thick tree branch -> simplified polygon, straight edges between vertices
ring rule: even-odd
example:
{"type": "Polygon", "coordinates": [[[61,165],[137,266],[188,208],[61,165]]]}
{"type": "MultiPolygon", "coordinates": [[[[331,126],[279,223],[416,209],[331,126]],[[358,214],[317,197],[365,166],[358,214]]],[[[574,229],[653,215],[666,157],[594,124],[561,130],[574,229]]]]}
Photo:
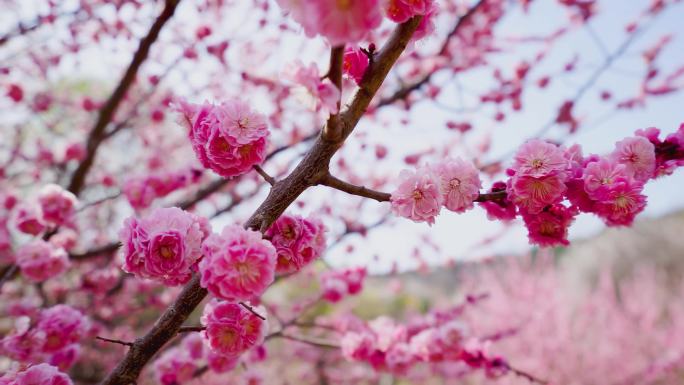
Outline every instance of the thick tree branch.
{"type": "MultiPolygon", "coordinates": [[[[424,75],[419,79],[412,83],[404,86],[397,90],[390,96],[380,99],[377,104],[377,107],[380,107],[391,104],[399,100],[404,100],[412,92],[420,88],[429,82],[436,71],[432,71],[424,75]]],[[[484,6],[487,0],[480,0],[460,17],[450,32],[447,36],[438,53],[437,56],[441,56],[447,53],[451,39],[458,34],[461,27],[466,24],[469,19],[476,13],[479,8],[484,6]]]]}
{"type": "Polygon", "coordinates": [[[116,88],[102,108],[99,113],[98,118],[89,135],[86,144],[86,155],[74,172],[67,189],[78,196],[85,184],[86,178],[91,168],[94,163],[97,151],[100,145],[104,140],[107,126],[113,118],[116,111],[135,79],[139,69],[148,56],[151,47],[158,37],[162,28],[172,17],[180,0],[166,0],[164,9],[155,21],[149,31],[146,37],[142,39],[138,48],[128,68],[116,88]]]}
{"type": "MultiPolygon", "coordinates": [[[[340,139],[332,141],[319,137],[298,165],[289,176],[275,184],[265,200],[245,224],[246,228],[258,229],[264,231],[309,187],[316,184],[328,171],[330,160],[356,125],[383,81],[407,44],[420,22],[421,17],[414,17],[396,28],[374,62],[369,68],[349,108],[340,115],[342,132],[340,139]]],[[[206,295],[207,291],[199,285],[199,279],[196,275],[185,287],[174,303],[165,311],[147,334],[136,341],[123,359],[101,384],[108,385],[127,385],[136,381],[143,367],[161,347],[175,335],[194,309],[206,295]]]]}

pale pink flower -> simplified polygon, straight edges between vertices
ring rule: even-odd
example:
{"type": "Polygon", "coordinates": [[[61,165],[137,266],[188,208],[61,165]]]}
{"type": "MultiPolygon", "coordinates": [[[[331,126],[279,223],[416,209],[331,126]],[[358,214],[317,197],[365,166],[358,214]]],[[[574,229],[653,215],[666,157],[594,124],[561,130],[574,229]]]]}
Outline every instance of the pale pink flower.
{"type": "Polygon", "coordinates": [[[409,368],[416,363],[416,359],[410,347],[407,343],[402,342],[392,345],[391,348],[386,352],[385,361],[388,369],[394,373],[401,375],[406,373],[409,368]]]}
{"type": "Polygon", "coordinates": [[[440,189],[440,178],[431,170],[427,167],[422,167],[413,172],[406,170],[402,171],[399,176],[400,182],[398,188],[391,194],[391,203],[393,212],[400,216],[408,218],[416,222],[427,222],[430,224],[434,224],[434,218],[439,214],[443,199],[440,189]]]}
{"type": "Polygon", "coordinates": [[[125,262],[123,267],[125,271],[132,273],[142,278],[151,278],[159,280],[168,285],[178,285],[187,282],[190,278],[193,267],[201,255],[201,242],[209,234],[209,226],[206,218],[202,218],[174,207],[175,208],[160,208],[153,211],[146,217],[139,220],[133,217],[126,219],[119,235],[122,243],[125,262]]]}
{"type": "MultiPolygon", "coordinates": [[[[224,301],[219,301],[214,299],[205,306],[201,322],[206,328],[202,335],[208,345],[213,352],[226,356],[235,357],[240,355],[249,349],[262,343],[267,333],[267,322],[258,317],[258,316],[241,305],[224,301]]],[[[261,307],[253,310],[264,317],[265,310],[261,307]]]]}
{"type": "Polygon", "coordinates": [[[36,206],[28,204],[20,205],[15,209],[12,222],[13,222],[15,227],[21,232],[32,235],[37,235],[41,233],[45,230],[46,226],[42,218],[42,214],[40,212],[40,208],[36,206]]]}
{"type": "Polygon", "coordinates": [[[297,216],[287,214],[283,214],[276,220],[270,228],[266,231],[265,235],[271,242],[276,249],[277,253],[277,259],[276,272],[281,273],[288,273],[301,270],[305,266],[313,261],[320,256],[325,249],[325,228],[321,221],[314,218],[304,218],[297,216]]]}
{"type": "Polygon", "coordinates": [[[433,168],[440,179],[440,186],[443,197],[443,205],[449,210],[456,212],[463,212],[473,207],[473,203],[478,196],[482,185],[476,168],[471,162],[467,162],[459,158],[454,159],[448,158],[438,164],[433,168]]]}
{"type": "Polygon", "coordinates": [[[344,43],[357,42],[365,38],[368,33],[379,26],[382,20],[379,4],[377,0],[323,0],[311,1],[289,0],[277,0],[283,10],[290,13],[294,20],[301,24],[308,36],[312,37],[319,34],[327,38],[333,47],[344,43]]]}
{"type": "Polygon", "coordinates": [[[195,360],[190,357],[186,351],[178,348],[172,348],[163,353],[154,363],[153,367],[157,381],[163,385],[172,385],[181,384],[192,379],[195,372],[198,368],[195,360]]]}
{"type": "Polygon", "coordinates": [[[22,274],[29,280],[33,282],[41,282],[61,274],[66,271],[70,264],[66,250],[55,247],[49,243],[42,240],[35,240],[19,248],[15,256],[17,264],[21,270],[22,274]]]}
{"type": "Polygon", "coordinates": [[[228,356],[221,354],[215,352],[210,350],[207,356],[207,360],[208,366],[213,372],[218,373],[224,373],[233,370],[237,366],[240,361],[240,355],[232,356],[228,356]]]}
{"type": "Polygon", "coordinates": [[[274,277],[276,261],[276,249],[270,242],[263,240],[260,232],[244,229],[238,226],[226,226],[220,235],[213,234],[207,238],[202,247],[204,257],[199,264],[199,270],[201,277],[201,286],[208,289],[214,296],[230,301],[236,301],[247,300],[253,297],[260,296],[273,281],[274,277]]]}
{"type": "Polygon", "coordinates": [[[354,295],[359,293],[363,288],[363,282],[366,276],[367,272],[364,267],[357,267],[338,270],[327,271],[320,275],[320,282],[323,299],[328,301],[334,303],[339,301],[348,295],[354,295]]]}
{"type": "Polygon", "coordinates": [[[369,59],[367,55],[358,48],[350,47],[346,47],[343,60],[343,72],[358,84],[360,83],[369,64],[369,59]]]}
{"type": "Polygon", "coordinates": [[[62,225],[74,215],[76,206],[78,203],[76,196],[72,193],[55,184],[48,184],[41,189],[38,197],[38,201],[41,207],[42,215],[44,221],[56,226],[62,225]]]}
{"type": "Polygon", "coordinates": [[[188,353],[191,358],[197,360],[201,359],[205,357],[205,347],[203,339],[199,333],[189,333],[181,342],[182,349],[188,353]]]}
{"type": "MultiPolygon", "coordinates": [[[[422,39],[434,33],[435,29],[434,19],[439,11],[439,8],[436,3],[430,2],[426,11],[417,28],[412,36],[412,41],[417,41],[422,39]]],[[[426,3],[426,1],[417,0],[416,3],[426,3]]],[[[411,0],[409,0],[409,2],[414,2],[411,0]]]]}
{"type": "Polygon", "coordinates": [[[440,336],[436,328],[427,328],[412,336],[409,341],[409,346],[412,353],[415,356],[426,362],[435,362],[440,361],[444,358],[442,346],[440,342],[440,336]]]}
{"type": "Polygon", "coordinates": [[[246,173],[255,165],[264,161],[267,142],[268,132],[265,126],[265,118],[253,112],[244,104],[237,105],[238,102],[227,102],[220,105],[205,103],[200,106],[190,106],[186,103],[182,111],[186,116],[188,121],[192,123],[189,135],[194,150],[202,165],[212,170],[223,177],[232,177],[246,173]]]}
{"type": "Polygon", "coordinates": [[[640,181],[645,181],[653,176],[655,169],[656,162],[655,149],[654,145],[645,138],[640,136],[637,136],[624,139],[616,143],[616,147],[611,155],[612,159],[626,166],[627,170],[633,173],[634,178],[640,181]]]}
{"type": "Polygon", "coordinates": [[[70,378],[65,374],[61,372],[54,366],[45,363],[41,363],[30,367],[23,371],[17,373],[14,382],[15,385],[71,385],[73,384],[70,378]]]}
{"type": "Polygon", "coordinates": [[[338,103],[341,94],[338,88],[331,82],[327,78],[322,80],[317,65],[311,62],[308,67],[298,60],[286,68],[285,76],[293,82],[302,86],[313,99],[315,102],[315,110],[317,111],[322,109],[330,113],[338,113],[338,103]]]}
{"type": "Polygon", "coordinates": [[[632,178],[626,166],[608,158],[602,158],[598,161],[589,163],[585,168],[583,176],[585,190],[591,199],[598,200],[602,200],[618,185],[630,183],[632,178]]]}
{"type": "Polygon", "coordinates": [[[362,331],[358,332],[348,332],[343,335],[341,339],[341,350],[344,357],[349,360],[356,360],[358,361],[367,360],[375,350],[375,338],[373,334],[367,331],[362,331]]]}
{"type": "Polygon", "coordinates": [[[523,175],[535,177],[541,177],[554,174],[564,173],[568,165],[568,162],[565,157],[562,149],[555,145],[542,140],[534,139],[523,144],[516,153],[514,163],[512,167],[515,171],[517,175],[523,175]]]}
{"type": "Polygon", "coordinates": [[[388,351],[397,341],[403,341],[407,339],[407,331],[405,327],[389,317],[385,316],[381,316],[368,322],[369,329],[375,334],[375,348],[383,352],[388,351]]]}
{"type": "Polygon", "coordinates": [[[56,305],[41,312],[35,329],[44,335],[45,340],[41,350],[44,352],[55,352],[63,348],[72,343],[78,342],[90,331],[91,325],[89,319],[79,311],[67,305],[56,305]]]}

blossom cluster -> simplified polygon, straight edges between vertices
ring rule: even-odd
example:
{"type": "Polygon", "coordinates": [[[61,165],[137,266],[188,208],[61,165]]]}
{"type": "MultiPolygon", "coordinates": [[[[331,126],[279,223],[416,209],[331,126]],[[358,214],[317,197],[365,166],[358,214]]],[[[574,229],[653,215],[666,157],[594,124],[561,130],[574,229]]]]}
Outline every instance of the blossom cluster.
{"type": "Polygon", "coordinates": [[[77,198],[70,192],[55,184],[47,184],[40,189],[36,201],[25,202],[15,206],[13,213],[13,222],[17,230],[26,234],[35,235],[39,235],[49,227],[54,227],[66,225],[70,225],[76,210],[78,202],[77,198]]]}
{"type": "Polygon", "coordinates": [[[426,318],[411,321],[406,325],[398,323],[385,315],[368,322],[352,322],[343,327],[344,333],[341,338],[342,354],[347,360],[365,362],[378,371],[387,371],[399,376],[405,375],[415,366],[422,363],[437,365],[444,363],[461,365],[461,371],[480,369],[484,370],[486,375],[491,378],[499,377],[507,372],[509,367],[501,357],[490,357],[487,351],[487,344],[470,335],[465,325],[451,317],[439,319],[430,313],[426,318]]]}
{"type": "Polygon", "coordinates": [[[247,104],[238,100],[229,100],[217,105],[206,102],[201,105],[197,105],[181,102],[179,108],[189,128],[189,136],[194,150],[199,160],[203,166],[212,170],[221,176],[229,178],[246,173],[255,165],[260,164],[265,158],[265,154],[269,133],[265,116],[252,110],[247,104]]]}
{"type": "Polygon", "coordinates": [[[235,358],[250,349],[262,343],[266,335],[268,324],[253,312],[263,316],[266,312],[260,307],[251,311],[241,305],[224,301],[213,300],[205,306],[201,321],[206,328],[201,334],[211,351],[225,357],[235,358]]]}
{"type": "Polygon", "coordinates": [[[383,19],[383,15],[393,22],[402,23],[414,16],[424,16],[414,38],[420,38],[433,31],[432,18],[437,9],[435,2],[431,0],[421,0],[417,1],[409,0],[366,0],[362,1],[350,0],[343,1],[331,0],[305,1],[277,0],[280,7],[302,26],[307,36],[312,37],[319,35],[323,36],[334,46],[346,43],[358,42],[366,38],[370,32],[379,27],[383,19]]]}
{"type": "MultiPolygon", "coordinates": [[[[678,131],[660,141],[658,129],[637,130],[636,135],[617,142],[614,151],[605,156],[593,155],[583,156],[579,144],[566,148],[538,139],[530,140],[521,146],[514,157],[514,164],[507,170],[508,180],[494,183],[490,191],[493,196],[479,204],[488,212],[489,219],[510,220],[519,215],[527,228],[530,242],[543,246],[567,245],[568,228],[580,212],[596,214],[609,226],[626,226],[632,223],[636,215],[645,209],[646,197],[642,192],[646,181],[671,172],[684,164],[684,123],[678,131]]],[[[405,171],[400,174],[399,186],[391,198],[393,212],[403,217],[432,224],[442,205],[456,213],[469,209],[478,197],[481,185],[474,165],[448,160],[435,166],[424,166],[414,172],[405,171]]]]}
{"type": "Polygon", "coordinates": [[[300,270],[320,256],[325,249],[325,227],[318,219],[312,218],[304,218],[294,215],[284,214],[273,223],[273,225],[266,231],[265,235],[270,241],[276,249],[277,257],[276,272],[282,274],[295,272],[300,270]]]}
{"type": "Polygon", "coordinates": [[[188,170],[165,172],[159,172],[141,176],[131,177],[125,181],[122,188],[122,192],[134,209],[139,210],[149,207],[154,200],[165,196],[177,190],[185,187],[197,182],[202,174],[202,170],[193,169],[188,170]]]}
{"type": "Polygon", "coordinates": [[[159,280],[169,285],[177,285],[186,283],[190,278],[196,263],[201,256],[201,242],[210,234],[210,228],[206,218],[200,217],[177,208],[161,208],[153,210],[147,217],[140,219],[132,217],[125,220],[120,236],[124,257],[124,270],[142,278],[151,278],[159,280]]]}
{"type": "Polygon", "coordinates": [[[14,257],[16,265],[19,267],[23,275],[31,282],[42,282],[48,279],[59,275],[66,271],[70,265],[67,252],[63,248],[59,248],[48,242],[37,239],[23,245],[17,250],[14,257]]]}
{"type": "Polygon", "coordinates": [[[0,377],[0,385],[72,385],[73,383],[70,378],[56,367],[46,363],[42,363],[37,365],[31,366],[24,370],[19,372],[10,372],[6,373],[0,377]]]}
{"type": "Polygon", "coordinates": [[[404,170],[400,175],[400,182],[397,188],[391,195],[392,210],[398,215],[405,217],[417,222],[426,222],[433,225],[435,217],[440,213],[442,206],[453,212],[463,212],[473,207],[473,203],[478,196],[481,185],[477,170],[473,164],[458,158],[454,159],[448,158],[439,163],[418,168],[414,171],[404,170]]]}
{"type": "Polygon", "coordinates": [[[320,276],[320,282],[322,294],[322,298],[329,302],[333,303],[338,302],[347,296],[357,294],[361,292],[363,288],[363,282],[367,273],[365,267],[327,271],[320,276]]]}
{"type": "Polygon", "coordinates": [[[57,305],[37,312],[34,308],[32,314],[16,314],[15,325],[11,332],[0,340],[0,352],[11,359],[25,363],[36,363],[47,362],[65,371],[74,364],[80,353],[80,341],[90,332],[91,326],[90,320],[78,310],[66,305],[57,305]]]}

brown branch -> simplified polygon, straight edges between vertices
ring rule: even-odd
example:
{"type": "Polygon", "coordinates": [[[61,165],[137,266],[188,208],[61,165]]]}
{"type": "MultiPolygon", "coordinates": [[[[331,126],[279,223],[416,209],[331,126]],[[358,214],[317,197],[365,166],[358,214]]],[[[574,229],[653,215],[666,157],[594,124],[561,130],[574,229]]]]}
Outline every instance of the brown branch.
{"type": "Polygon", "coordinates": [[[102,108],[99,113],[98,118],[89,135],[87,141],[87,149],[86,156],[73,173],[67,189],[78,196],[84,186],[87,175],[94,163],[97,150],[104,139],[106,127],[112,119],[118,107],[136,78],[138,71],[142,64],[147,58],[151,47],[158,37],[162,28],[172,17],[180,0],[166,0],[164,9],[155,21],[149,31],[146,37],[142,39],[138,48],[128,68],[116,88],[102,108]]]}
{"type": "Polygon", "coordinates": [[[258,174],[264,178],[264,180],[272,186],[275,185],[276,181],[273,177],[268,174],[262,167],[258,165],[254,165],[253,168],[258,174]]]}
{"type": "Polygon", "coordinates": [[[542,380],[536,377],[531,374],[521,370],[514,368],[508,364],[506,364],[506,368],[516,375],[518,376],[526,379],[532,383],[540,384],[543,385],[547,385],[549,381],[542,380]]]}
{"type": "MultiPolygon", "coordinates": [[[[380,107],[391,104],[399,100],[404,100],[412,92],[420,88],[431,80],[432,76],[438,71],[431,71],[418,80],[410,84],[404,86],[397,90],[390,96],[380,99],[376,107],[380,107]]],[[[444,41],[437,56],[441,56],[447,53],[451,39],[458,34],[461,27],[475,14],[477,10],[485,4],[488,0],[479,0],[476,4],[469,8],[467,12],[460,17],[444,41]]]]}
{"type": "MultiPolygon", "coordinates": [[[[370,102],[392,67],[409,42],[412,35],[420,23],[421,17],[415,17],[398,26],[378,54],[375,62],[370,65],[357,93],[346,111],[340,114],[341,137],[337,140],[332,141],[319,137],[290,175],[275,184],[264,201],[247,221],[245,227],[264,231],[309,187],[314,185],[327,173],[331,158],[350,134],[367,108],[370,102]]],[[[104,385],[127,385],[136,381],[143,367],[161,347],[175,335],[194,309],[206,295],[207,291],[199,285],[199,279],[196,275],[185,287],[176,300],[160,317],[147,334],[136,341],[123,359],[112,371],[102,383],[104,385]]]]}
{"type": "Polygon", "coordinates": [[[196,332],[200,332],[206,330],[206,327],[204,326],[187,326],[185,327],[180,327],[178,331],[178,333],[196,332]]]}
{"type": "Polygon", "coordinates": [[[102,341],[118,344],[131,347],[133,346],[133,343],[114,339],[111,339],[99,336],[96,336],[95,338],[102,341]]]}
{"type": "Polygon", "coordinates": [[[314,346],[323,348],[334,349],[339,349],[340,346],[331,342],[304,336],[299,336],[281,333],[273,334],[273,338],[282,338],[294,341],[305,343],[314,346]]]}
{"type": "Polygon", "coordinates": [[[13,264],[6,267],[3,272],[0,276],[0,292],[5,282],[11,280],[19,271],[19,269],[17,265],[13,264]]]}
{"type": "Polygon", "coordinates": [[[328,174],[318,183],[350,194],[377,200],[379,202],[385,202],[389,201],[391,196],[390,194],[370,189],[363,186],[358,186],[341,180],[329,174],[328,174]]]}
{"type": "Polygon", "coordinates": [[[494,201],[506,199],[507,195],[506,191],[494,191],[496,192],[486,193],[481,193],[475,200],[475,202],[479,202],[494,201]]]}

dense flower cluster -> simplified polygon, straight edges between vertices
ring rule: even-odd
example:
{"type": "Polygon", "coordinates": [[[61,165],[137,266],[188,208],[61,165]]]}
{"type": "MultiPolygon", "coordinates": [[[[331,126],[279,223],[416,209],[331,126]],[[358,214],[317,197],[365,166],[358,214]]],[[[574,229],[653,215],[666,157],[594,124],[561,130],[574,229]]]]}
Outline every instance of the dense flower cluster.
{"type": "Polygon", "coordinates": [[[142,278],[150,278],[159,280],[169,285],[177,285],[185,283],[189,280],[197,262],[201,255],[201,244],[211,231],[206,219],[184,211],[178,208],[161,208],[153,210],[146,218],[139,219],[132,217],[125,220],[124,225],[119,235],[123,246],[124,262],[123,269],[142,278]]]}
{"type": "Polygon", "coordinates": [[[276,249],[272,244],[262,238],[262,234],[256,231],[248,230],[238,226],[226,226],[220,234],[212,234],[204,242],[202,246],[203,258],[199,264],[199,269],[201,280],[201,285],[216,297],[229,301],[242,301],[261,295],[274,280],[276,261],[276,249]]]}
{"type": "Polygon", "coordinates": [[[182,102],[179,108],[190,128],[189,135],[193,148],[202,165],[212,170],[223,177],[232,177],[246,173],[254,166],[264,161],[269,133],[265,116],[254,111],[246,104],[237,100],[230,100],[217,105],[208,103],[200,105],[194,105],[182,102]]]}
{"type": "Polygon", "coordinates": [[[368,33],[379,26],[382,20],[382,16],[378,0],[346,0],[342,1],[334,0],[302,1],[288,0],[277,0],[280,7],[302,26],[307,36],[312,37],[319,34],[327,38],[333,46],[349,42],[357,42],[365,38],[368,33]]]}
{"type": "Polygon", "coordinates": [[[17,373],[7,373],[0,377],[0,385],[72,385],[73,383],[70,378],[56,367],[46,363],[40,363],[42,364],[35,365],[17,373]]]}
{"type": "MultiPolygon", "coordinates": [[[[213,300],[205,306],[201,321],[206,328],[202,335],[208,347],[216,354],[230,358],[235,358],[250,349],[262,343],[267,332],[268,323],[241,305],[224,301],[213,300]]],[[[261,315],[265,314],[264,308],[257,308],[256,312],[261,315]]]]}
{"type": "Polygon", "coordinates": [[[174,191],[185,187],[197,182],[203,173],[199,170],[192,169],[182,171],[162,172],[154,173],[142,176],[131,177],[125,181],[122,188],[122,192],[126,197],[128,201],[134,209],[138,210],[148,207],[156,199],[167,195],[174,191]]]}
{"type": "MultiPolygon", "coordinates": [[[[580,212],[591,213],[601,217],[608,226],[630,225],[637,214],[645,208],[647,198],[641,193],[647,180],[670,173],[677,167],[684,165],[684,123],[678,131],[661,142],[658,129],[638,130],[636,135],[618,142],[613,152],[605,156],[593,155],[583,156],[579,145],[566,148],[541,140],[530,140],[521,146],[515,156],[513,166],[507,170],[508,181],[494,183],[489,193],[502,194],[480,203],[491,219],[510,220],[520,214],[527,228],[530,241],[541,246],[567,245],[568,228],[580,212]]],[[[423,221],[432,224],[442,205],[455,212],[466,211],[478,197],[481,184],[474,166],[460,160],[446,160],[436,166],[424,166],[413,172],[404,170],[400,175],[399,187],[391,196],[392,208],[396,214],[418,222],[423,221]]]]}
{"type": "Polygon", "coordinates": [[[426,221],[431,225],[443,206],[452,211],[462,212],[472,207],[475,200],[478,196],[481,185],[477,170],[472,164],[459,158],[455,159],[446,158],[443,162],[418,168],[415,172],[407,170],[402,171],[398,188],[391,195],[392,210],[398,215],[408,218],[416,222],[426,221]]]}
{"type": "Polygon", "coordinates": [[[48,279],[59,275],[66,271],[70,264],[66,251],[62,248],[56,247],[52,244],[42,240],[34,240],[20,247],[17,251],[15,257],[15,261],[24,276],[29,280],[33,282],[42,282],[48,279]]]}
{"type": "Polygon", "coordinates": [[[16,318],[13,330],[0,340],[0,352],[5,355],[15,360],[26,363],[33,363],[48,362],[65,370],[74,364],[80,353],[80,341],[90,332],[91,326],[90,320],[79,311],[66,305],[56,305],[31,315],[21,315],[16,318]]]}
{"type": "Polygon", "coordinates": [[[322,297],[326,300],[333,303],[337,302],[349,295],[354,295],[359,293],[363,288],[363,282],[367,273],[364,266],[359,268],[352,268],[340,270],[334,270],[326,272],[321,275],[320,281],[322,293],[322,297]]]}
{"type": "Polygon", "coordinates": [[[341,342],[342,354],[347,360],[366,362],[378,371],[387,371],[397,375],[404,375],[417,364],[426,363],[437,365],[442,363],[461,364],[461,370],[483,369],[488,377],[498,377],[508,372],[508,366],[501,358],[489,356],[482,342],[468,333],[467,329],[460,321],[452,319],[458,312],[454,314],[428,314],[426,317],[414,320],[405,325],[399,324],[390,318],[383,316],[368,322],[357,322],[344,326],[341,342]]]}
{"type": "Polygon", "coordinates": [[[303,218],[299,216],[284,214],[276,220],[270,228],[266,231],[265,235],[276,249],[277,253],[276,273],[289,273],[298,271],[322,255],[326,245],[325,236],[325,228],[321,221],[314,218],[303,218]]]}

